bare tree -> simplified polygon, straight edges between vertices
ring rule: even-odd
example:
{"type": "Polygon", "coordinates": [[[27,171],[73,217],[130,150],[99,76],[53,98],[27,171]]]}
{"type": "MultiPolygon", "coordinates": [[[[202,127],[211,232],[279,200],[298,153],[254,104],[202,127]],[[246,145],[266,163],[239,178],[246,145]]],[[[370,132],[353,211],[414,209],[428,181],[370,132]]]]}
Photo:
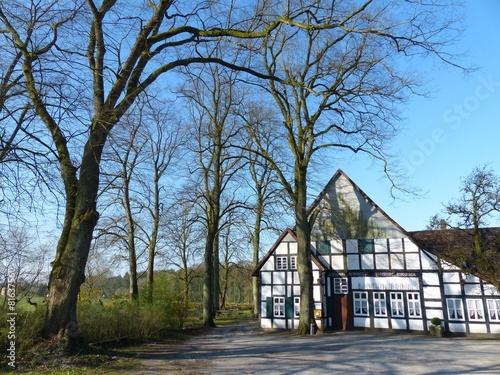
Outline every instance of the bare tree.
{"type": "Polygon", "coordinates": [[[271,96],[279,109],[293,166],[293,175],[286,174],[258,141],[258,135],[254,133],[259,153],[267,158],[279,176],[294,208],[295,228],[298,241],[298,253],[297,264],[300,281],[300,317],[298,331],[302,334],[308,333],[310,324],[316,324],[313,317],[312,270],[310,245],[311,228],[315,220],[315,213],[307,211],[307,190],[310,166],[319,150],[332,149],[363,153],[380,162],[387,177],[395,185],[397,176],[391,173],[388,143],[398,133],[400,121],[398,107],[409,95],[417,92],[422,82],[404,67],[415,55],[433,56],[448,64],[455,64],[444,49],[458,34],[453,17],[455,5],[421,1],[401,2],[396,1],[382,2],[368,0],[360,3],[345,1],[330,2],[317,0],[312,2],[299,1],[285,4],[293,12],[289,23],[295,27],[289,28],[281,25],[264,40],[264,65],[269,75],[283,77],[283,81],[269,80],[262,86],[271,96]],[[397,58],[410,57],[406,61],[397,58]]]}
{"type": "Polygon", "coordinates": [[[264,77],[247,66],[227,62],[219,57],[212,57],[209,53],[213,44],[229,44],[238,40],[263,38],[285,20],[278,18],[265,26],[261,21],[262,3],[253,7],[217,2],[200,2],[184,3],[179,0],[135,1],[127,4],[110,0],[99,3],[92,0],[67,1],[55,0],[50,2],[10,3],[0,8],[1,32],[8,37],[6,48],[21,56],[18,64],[22,67],[23,79],[31,104],[46,128],[46,135],[54,145],[66,199],[63,227],[52,268],[48,306],[43,337],[56,339],[70,347],[80,342],[80,334],[76,319],[76,304],[79,287],[84,280],[84,271],[92,239],[92,233],[98,219],[96,203],[98,193],[102,152],[109,134],[139,95],[161,76],[179,67],[194,64],[216,63],[264,77]]]}

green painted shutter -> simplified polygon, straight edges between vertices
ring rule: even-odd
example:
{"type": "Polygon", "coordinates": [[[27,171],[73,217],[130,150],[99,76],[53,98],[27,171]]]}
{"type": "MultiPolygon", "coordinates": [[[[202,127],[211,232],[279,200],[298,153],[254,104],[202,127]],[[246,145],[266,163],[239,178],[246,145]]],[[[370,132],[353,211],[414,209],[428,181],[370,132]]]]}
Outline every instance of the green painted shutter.
{"type": "Polygon", "coordinates": [[[294,298],[292,297],[286,297],[285,300],[285,317],[288,318],[293,318],[294,316],[294,298]]]}
{"type": "Polygon", "coordinates": [[[272,297],[267,297],[266,300],[266,317],[268,318],[272,318],[273,314],[273,301],[272,297]]]}

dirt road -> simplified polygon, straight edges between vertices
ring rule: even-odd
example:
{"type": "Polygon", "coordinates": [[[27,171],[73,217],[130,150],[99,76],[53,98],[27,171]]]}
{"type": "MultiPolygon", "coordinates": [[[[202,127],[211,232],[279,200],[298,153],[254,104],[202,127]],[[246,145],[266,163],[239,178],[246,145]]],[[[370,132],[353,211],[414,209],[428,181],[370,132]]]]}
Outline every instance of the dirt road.
{"type": "Polygon", "coordinates": [[[148,375],[153,374],[321,374],[447,374],[500,374],[500,341],[491,339],[449,338],[433,338],[428,336],[402,333],[339,332],[313,336],[297,336],[287,332],[275,333],[259,332],[256,322],[217,328],[180,344],[150,344],[144,347],[140,355],[141,366],[135,370],[134,374],[148,375]]]}

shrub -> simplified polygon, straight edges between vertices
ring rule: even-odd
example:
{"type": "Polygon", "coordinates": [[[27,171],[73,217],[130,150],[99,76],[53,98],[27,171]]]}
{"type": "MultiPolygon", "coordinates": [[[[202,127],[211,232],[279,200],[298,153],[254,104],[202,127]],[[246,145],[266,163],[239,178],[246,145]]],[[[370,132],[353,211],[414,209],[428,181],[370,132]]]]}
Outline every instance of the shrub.
{"type": "Polygon", "coordinates": [[[441,324],[441,319],[439,317],[435,317],[430,319],[431,324],[435,326],[440,326],[441,324]]]}

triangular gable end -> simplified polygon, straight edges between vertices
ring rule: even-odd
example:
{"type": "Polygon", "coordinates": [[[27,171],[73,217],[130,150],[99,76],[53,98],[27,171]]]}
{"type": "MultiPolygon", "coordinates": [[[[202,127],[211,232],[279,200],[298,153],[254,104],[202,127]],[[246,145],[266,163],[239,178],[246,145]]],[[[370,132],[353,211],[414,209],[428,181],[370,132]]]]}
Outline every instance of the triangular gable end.
{"type": "Polygon", "coordinates": [[[337,237],[342,239],[355,238],[394,238],[409,237],[408,233],[359,188],[340,168],[326,185],[308,209],[308,216],[317,211],[318,215],[312,233],[312,239],[321,239],[325,236],[330,237],[337,237]]]}

